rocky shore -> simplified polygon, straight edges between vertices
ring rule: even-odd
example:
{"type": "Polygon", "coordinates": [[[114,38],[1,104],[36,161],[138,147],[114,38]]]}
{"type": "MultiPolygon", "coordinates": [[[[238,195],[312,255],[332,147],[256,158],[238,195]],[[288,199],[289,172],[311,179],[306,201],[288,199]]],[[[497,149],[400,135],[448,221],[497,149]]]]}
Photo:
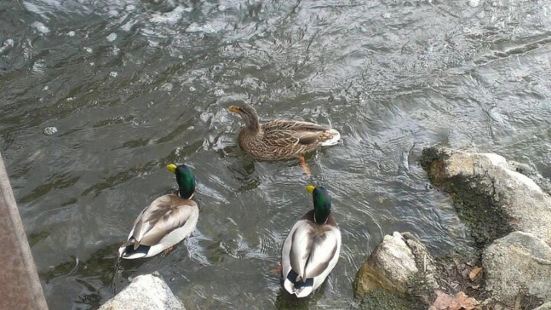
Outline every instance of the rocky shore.
{"type": "Polygon", "coordinates": [[[428,253],[424,245],[409,233],[395,233],[391,236],[387,235],[365,262],[357,274],[354,288],[357,297],[364,300],[384,298],[380,303],[392,306],[386,308],[455,309],[551,309],[551,199],[549,182],[528,166],[507,160],[498,154],[468,152],[439,147],[432,147],[423,150],[420,161],[430,180],[437,188],[450,194],[459,216],[469,228],[478,248],[475,257],[460,257],[452,262],[446,259],[434,258],[428,253]]]}

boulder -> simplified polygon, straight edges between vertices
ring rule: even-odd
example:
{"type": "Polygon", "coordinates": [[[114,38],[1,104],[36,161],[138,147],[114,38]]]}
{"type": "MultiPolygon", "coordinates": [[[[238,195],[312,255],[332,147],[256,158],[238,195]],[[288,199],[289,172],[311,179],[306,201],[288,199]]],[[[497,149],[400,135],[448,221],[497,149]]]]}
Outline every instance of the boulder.
{"type": "Polygon", "coordinates": [[[181,303],[174,295],[164,280],[159,276],[147,274],[135,277],[128,286],[111,299],[109,300],[98,309],[103,310],[156,310],[179,309],[185,309],[181,303]]]}
{"type": "Polygon", "coordinates": [[[495,300],[511,305],[519,298],[526,299],[525,297],[535,298],[551,301],[551,247],[533,234],[529,233],[517,231],[495,241],[488,247],[484,251],[482,260],[486,279],[486,289],[495,300]]]}
{"type": "Polygon", "coordinates": [[[473,236],[477,242],[483,246],[498,238],[502,237],[515,230],[527,232],[551,244],[551,196],[545,192],[531,179],[517,170],[526,170],[524,166],[517,163],[509,164],[505,158],[496,154],[488,153],[476,153],[453,150],[441,147],[424,148],[421,160],[421,164],[427,172],[433,184],[442,188],[451,194],[460,217],[470,226],[473,236]]]}
{"type": "Polygon", "coordinates": [[[362,298],[374,290],[381,288],[397,293],[413,295],[422,299],[425,303],[429,303],[433,297],[434,292],[438,285],[433,274],[435,269],[432,258],[427,251],[425,246],[410,234],[394,232],[393,235],[386,235],[383,240],[375,249],[361,267],[356,276],[355,285],[354,283],[356,296],[362,298]]]}

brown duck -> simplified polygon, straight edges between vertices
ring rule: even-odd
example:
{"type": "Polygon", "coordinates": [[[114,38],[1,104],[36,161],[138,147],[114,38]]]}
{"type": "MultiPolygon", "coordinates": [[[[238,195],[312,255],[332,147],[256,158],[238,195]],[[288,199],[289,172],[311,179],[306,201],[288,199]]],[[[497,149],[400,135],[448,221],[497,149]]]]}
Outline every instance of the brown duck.
{"type": "Polygon", "coordinates": [[[274,160],[286,160],[298,158],[305,172],[309,175],[311,174],[304,158],[304,154],[311,152],[322,146],[331,146],[337,144],[340,139],[340,133],[336,130],[329,127],[309,122],[277,119],[263,123],[259,122],[258,114],[254,108],[247,104],[243,103],[239,105],[233,105],[229,107],[229,111],[240,115],[245,124],[239,134],[239,146],[256,160],[276,161],[274,160]]]}

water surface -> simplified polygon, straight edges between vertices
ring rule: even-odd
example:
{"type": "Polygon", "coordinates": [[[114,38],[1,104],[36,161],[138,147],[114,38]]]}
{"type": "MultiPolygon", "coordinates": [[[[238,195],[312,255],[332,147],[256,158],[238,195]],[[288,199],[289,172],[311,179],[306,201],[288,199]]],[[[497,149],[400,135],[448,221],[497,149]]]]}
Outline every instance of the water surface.
{"type": "Polygon", "coordinates": [[[163,168],[168,162],[185,162],[193,166],[199,183],[197,199],[202,208],[196,233],[169,256],[124,263],[116,288],[124,287],[130,277],[157,270],[188,309],[268,309],[298,305],[283,294],[275,271],[283,240],[296,219],[312,206],[304,187],[307,181],[296,162],[253,162],[235,145],[239,121],[225,109],[234,99],[252,102],[262,118],[292,118],[331,124],[343,134],[343,144],[316,153],[309,159],[315,182],[325,185],[333,195],[334,213],[344,235],[340,262],[316,296],[297,304],[306,308],[345,309],[354,307],[352,282],[359,266],[386,233],[409,230],[425,241],[434,255],[445,255],[472,244],[468,231],[458,219],[447,196],[431,188],[417,160],[423,147],[436,144],[493,152],[536,166],[546,177],[551,177],[550,159],[551,87],[551,4],[547,1],[494,0],[444,1],[389,0],[369,1],[268,1],[8,0],[0,3],[0,150],[4,156],[50,309],[93,309],[113,295],[111,283],[116,248],[126,237],[136,215],[149,201],[175,188],[174,177],[163,168]],[[43,129],[54,125],[59,131],[50,137],[43,134],[43,129]]]}

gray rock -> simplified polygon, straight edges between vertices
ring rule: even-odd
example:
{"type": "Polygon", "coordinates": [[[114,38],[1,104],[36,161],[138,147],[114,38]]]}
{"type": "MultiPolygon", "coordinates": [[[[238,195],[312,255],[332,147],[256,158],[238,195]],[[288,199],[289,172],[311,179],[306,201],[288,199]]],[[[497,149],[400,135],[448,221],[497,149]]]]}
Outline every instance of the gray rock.
{"type": "Polygon", "coordinates": [[[428,253],[424,245],[408,233],[402,233],[394,232],[393,235],[386,235],[383,240],[375,249],[364,263],[356,275],[355,286],[355,292],[357,297],[363,297],[375,289],[381,288],[398,293],[415,295],[428,303],[432,298],[433,290],[438,287],[433,273],[435,269],[432,257],[428,253]]]}
{"type": "Polygon", "coordinates": [[[551,247],[533,234],[515,231],[502,238],[495,241],[484,251],[483,258],[483,265],[486,276],[486,288],[495,299],[510,304],[514,303],[515,299],[519,296],[533,296],[546,300],[551,300],[551,247]]]}
{"type": "Polygon", "coordinates": [[[545,192],[530,178],[516,171],[518,164],[513,167],[500,155],[489,153],[474,153],[451,150],[446,148],[432,147],[423,150],[421,162],[433,183],[451,193],[460,216],[470,227],[476,241],[482,244],[487,244],[516,230],[528,232],[547,242],[551,242],[551,197],[545,192]]]}
{"type": "Polygon", "coordinates": [[[535,310],[551,310],[551,302],[548,302],[534,309],[535,310]]]}
{"type": "Polygon", "coordinates": [[[521,163],[514,161],[508,160],[508,163],[511,169],[516,171],[530,178],[548,194],[551,194],[551,181],[540,174],[535,168],[530,165],[525,163],[521,163]]]}
{"type": "Polygon", "coordinates": [[[178,309],[185,309],[181,303],[174,295],[168,286],[162,278],[149,274],[136,276],[132,281],[129,286],[124,289],[115,296],[100,307],[99,310],[155,310],[178,309]]]}

